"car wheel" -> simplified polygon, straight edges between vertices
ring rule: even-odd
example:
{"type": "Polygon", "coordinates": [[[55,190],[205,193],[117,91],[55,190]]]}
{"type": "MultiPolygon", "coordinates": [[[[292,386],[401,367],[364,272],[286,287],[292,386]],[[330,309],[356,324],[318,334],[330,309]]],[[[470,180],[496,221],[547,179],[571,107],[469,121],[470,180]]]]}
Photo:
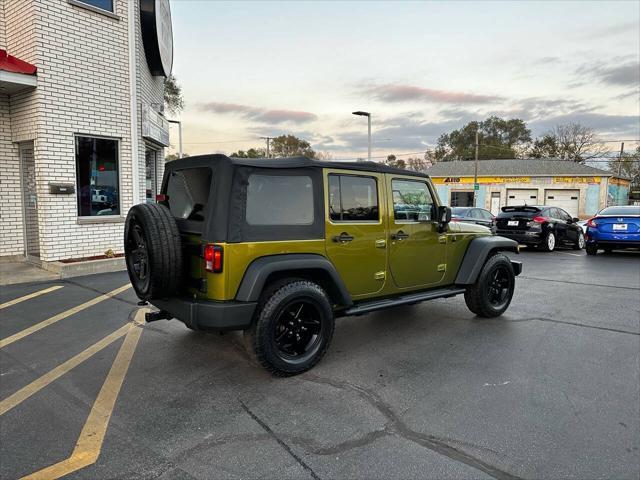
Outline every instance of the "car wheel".
{"type": "Polygon", "coordinates": [[[585,246],[585,240],[583,232],[579,232],[577,242],[573,245],[573,249],[576,250],[581,250],[586,247],[585,246]]]}
{"type": "Polygon", "coordinates": [[[175,294],[181,283],[183,266],[180,234],[175,220],[167,208],[158,204],[137,204],[130,209],[125,222],[124,240],[125,260],[128,274],[133,287],[138,297],[143,300],[163,297],[175,294]]]}
{"type": "Polygon", "coordinates": [[[277,376],[289,376],[299,374],[310,369],[322,359],[326,352],[334,332],[334,318],[331,301],[325,291],[318,285],[310,281],[293,279],[266,290],[259,304],[256,318],[252,327],[244,332],[245,345],[250,356],[268,371],[277,376]]]}
{"type": "Polygon", "coordinates": [[[500,316],[508,307],[513,296],[515,285],[515,274],[510,261],[504,254],[497,254],[492,256],[487,260],[480,273],[475,283],[467,288],[464,295],[465,301],[469,310],[479,316],[487,318],[500,316]]]}
{"type": "Polygon", "coordinates": [[[552,232],[548,232],[544,238],[543,243],[539,246],[545,251],[550,252],[554,250],[556,245],[556,238],[554,233],[552,232]]]}
{"type": "Polygon", "coordinates": [[[588,256],[589,255],[596,255],[598,251],[598,247],[597,244],[587,244],[585,249],[588,256]]]}

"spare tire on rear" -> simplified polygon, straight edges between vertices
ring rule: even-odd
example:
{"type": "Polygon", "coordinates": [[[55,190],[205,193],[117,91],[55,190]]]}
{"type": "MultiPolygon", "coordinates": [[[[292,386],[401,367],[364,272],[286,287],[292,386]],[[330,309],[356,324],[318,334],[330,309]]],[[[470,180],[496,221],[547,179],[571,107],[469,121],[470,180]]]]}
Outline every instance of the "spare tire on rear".
{"type": "Polygon", "coordinates": [[[125,257],[128,274],[134,289],[138,297],[143,300],[166,297],[173,295],[177,292],[183,275],[182,252],[180,235],[176,222],[167,207],[157,204],[139,204],[132,207],[129,211],[125,222],[124,239],[125,257]]]}

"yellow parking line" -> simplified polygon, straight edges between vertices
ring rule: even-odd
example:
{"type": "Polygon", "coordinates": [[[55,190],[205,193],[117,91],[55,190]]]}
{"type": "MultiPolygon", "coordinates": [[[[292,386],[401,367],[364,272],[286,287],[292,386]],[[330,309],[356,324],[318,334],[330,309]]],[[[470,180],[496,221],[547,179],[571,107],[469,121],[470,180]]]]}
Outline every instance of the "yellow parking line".
{"type": "Polygon", "coordinates": [[[57,290],[64,287],[61,285],[57,285],[26,295],[4,303],[0,304],[0,309],[3,309],[44,294],[57,290]]]}
{"type": "Polygon", "coordinates": [[[130,283],[125,285],[70,309],[56,315],[52,317],[17,333],[9,337],[0,340],[0,348],[4,348],[8,345],[44,328],[59,321],[110,298],[132,287],[130,283]]]}
{"type": "Polygon", "coordinates": [[[0,416],[7,412],[78,365],[102,350],[127,333],[131,324],[127,324],[89,347],[65,362],[14,393],[0,402],[0,416]]]}
{"type": "MultiPolygon", "coordinates": [[[[133,356],[142,331],[136,324],[126,326],[129,330],[103,385],[81,432],[75,447],[70,457],[60,462],[26,476],[22,479],[56,479],[67,475],[96,462],[99,456],[112,412],[120,390],[133,356]]],[[[140,309],[136,315],[136,319],[139,323],[143,323],[145,309],[140,309]]]]}

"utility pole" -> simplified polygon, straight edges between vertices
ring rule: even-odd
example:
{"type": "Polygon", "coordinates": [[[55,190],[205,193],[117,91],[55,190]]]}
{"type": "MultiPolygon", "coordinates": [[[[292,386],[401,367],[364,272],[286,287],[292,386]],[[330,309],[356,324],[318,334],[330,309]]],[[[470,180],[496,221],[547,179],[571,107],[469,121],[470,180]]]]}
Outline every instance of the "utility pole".
{"type": "Polygon", "coordinates": [[[479,149],[479,132],[480,131],[476,130],[475,137],[475,155],[474,178],[474,207],[477,207],[478,189],[479,189],[478,180],[478,171],[479,149]]]}
{"type": "Polygon", "coordinates": [[[266,140],[266,158],[270,158],[270,140],[272,140],[276,137],[272,137],[264,136],[259,138],[262,139],[266,140]]]}
{"type": "Polygon", "coordinates": [[[624,150],[624,142],[621,142],[621,145],[619,157],[618,171],[617,173],[619,178],[621,176],[622,162],[622,158],[624,150]]]}

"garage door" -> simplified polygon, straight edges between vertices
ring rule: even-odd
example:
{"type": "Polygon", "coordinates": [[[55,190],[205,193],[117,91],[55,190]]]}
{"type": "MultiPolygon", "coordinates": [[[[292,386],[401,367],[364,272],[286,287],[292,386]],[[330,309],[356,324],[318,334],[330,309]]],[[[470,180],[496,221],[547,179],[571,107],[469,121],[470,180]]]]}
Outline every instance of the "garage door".
{"type": "Polygon", "coordinates": [[[563,190],[545,190],[545,205],[555,206],[563,209],[573,217],[578,217],[579,207],[579,190],[561,189],[563,190]]]}
{"type": "Polygon", "coordinates": [[[537,189],[507,189],[507,199],[506,206],[529,205],[535,205],[539,204],[537,195],[538,195],[537,189]]]}

